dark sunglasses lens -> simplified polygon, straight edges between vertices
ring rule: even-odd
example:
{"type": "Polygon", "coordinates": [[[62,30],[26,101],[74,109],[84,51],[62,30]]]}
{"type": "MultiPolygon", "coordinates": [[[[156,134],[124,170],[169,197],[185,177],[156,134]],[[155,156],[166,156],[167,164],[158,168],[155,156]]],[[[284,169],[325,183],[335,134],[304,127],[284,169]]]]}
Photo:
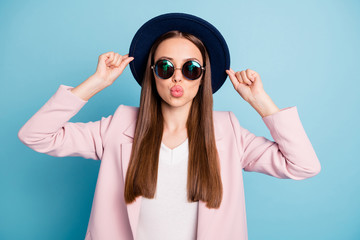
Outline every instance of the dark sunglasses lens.
{"type": "Polygon", "coordinates": [[[197,62],[195,61],[189,61],[185,63],[183,67],[183,73],[185,77],[189,79],[194,80],[200,77],[202,73],[201,65],[197,62]]]}
{"type": "Polygon", "coordinates": [[[174,69],[174,68],[171,62],[167,60],[160,60],[156,63],[155,68],[155,72],[157,76],[163,79],[167,79],[171,77],[173,75],[174,69]]]}

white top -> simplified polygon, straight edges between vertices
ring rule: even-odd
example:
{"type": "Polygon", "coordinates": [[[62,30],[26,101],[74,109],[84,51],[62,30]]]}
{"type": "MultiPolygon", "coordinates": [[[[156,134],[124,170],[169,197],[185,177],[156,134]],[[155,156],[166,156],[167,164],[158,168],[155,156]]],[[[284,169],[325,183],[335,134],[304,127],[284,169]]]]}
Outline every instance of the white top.
{"type": "Polygon", "coordinates": [[[188,150],[188,138],[181,144],[172,150],[162,143],[160,148],[157,187],[154,199],[142,198],[136,240],[192,240],[196,240],[198,208],[198,202],[189,203],[187,200],[187,190],[186,186],[187,182],[188,150]]]}

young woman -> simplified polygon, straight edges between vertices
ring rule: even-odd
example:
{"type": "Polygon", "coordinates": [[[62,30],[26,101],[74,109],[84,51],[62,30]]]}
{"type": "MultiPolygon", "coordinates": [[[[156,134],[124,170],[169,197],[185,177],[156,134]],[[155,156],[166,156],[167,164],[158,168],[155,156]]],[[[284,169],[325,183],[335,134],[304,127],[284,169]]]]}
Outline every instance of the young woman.
{"type": "Polygon", "coordinates": [[[159,16],[145,23],[136,34],[127,55],[110,52],[100,55],[96,72],[76,88],[62,85],[51,98],[20,130],[18,135],[22,142],[36,151],[59,157],[68,156],[79,156],[102,161],[100,168],[89,223],[85,239],[247,239],[247,232],[242,170],[259,172],[280,178],[304,179],[316,175],[320,170],[320,164],[300,121],[296,107],[289,107],[280,110],[266,93],[258,73],[250,69],[236,72],[229,68],[230,60],[227,46],[223,38],[216,28],[204,20],[189,14],[172,13],[159,16]],[[113,115],[95,122],[73,123],[69,121],[92,96],[109,86],[119,77],[128,64],[141,87],[140,107],[120,105],[113,115]],[[258,112],[269,129],[274,141],[254,135],[240,125],[232,111],[213,111],[213,95],[221,86],[228,76],[240,96],[258,112]]]}

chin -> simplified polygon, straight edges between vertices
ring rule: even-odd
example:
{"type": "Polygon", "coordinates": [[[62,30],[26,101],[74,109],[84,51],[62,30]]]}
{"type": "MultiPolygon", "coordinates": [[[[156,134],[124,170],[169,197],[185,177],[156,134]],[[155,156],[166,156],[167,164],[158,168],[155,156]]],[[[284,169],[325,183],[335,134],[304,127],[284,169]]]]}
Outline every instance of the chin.
{"type": "Polygon", "coordinates": [[[166,101],[163,100],[163,102],[169,106],[174,107],[180,107],[184,106],[188,104],[191,104],[192,100],[188,101],[188,100],[182,97],[178,98],[172,97],[172,96],[166,101]]]}

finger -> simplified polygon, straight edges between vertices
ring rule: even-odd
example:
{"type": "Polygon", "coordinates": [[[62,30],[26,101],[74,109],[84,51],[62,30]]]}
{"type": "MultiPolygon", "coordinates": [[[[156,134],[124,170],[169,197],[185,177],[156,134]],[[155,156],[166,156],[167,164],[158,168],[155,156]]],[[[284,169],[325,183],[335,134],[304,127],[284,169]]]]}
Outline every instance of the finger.
{"type": "Polygon", "coordinates": [[[110,51],[105,53],[99,56],[102,57],[105,58],[103,57],[107,58],[113,54],[115,52],[112,51],[110,51]]]}
{"type": "Polygon", "coordinates": [[[226,72],[228,75],[232,83],[234,88],[237,89],[239,82],[238,80],[233,72],[230,71],[232,70],[226,70],[226,72]]]}
{"type": "Polygon", "coordinates": [[[230,70],[234,75],[235,73],[235,71],[234,70],[230,68],[230,70]]]}
{"type": "Polygon", "coordinates": [[[114,53],[113,59],[111,60],[111,64],[114,65],[115,65],[116,61],[120,58],[121,58],[121,55],[117,53],[114,53]]]}
{"type": "Polygon", "coordinates": [[[230,70],[226,70],[227,75],[228,73],[229,78],[231,78],[235,77],[236,78],[234,75],[234,73],[230,70]]]}
{"type": "Polygon", "coordinates": [[[122,56],[120,54],[116,53],[112,62],[112,65],[115,67],[117,67],[117,63],[120,61],[121,63],[122,56]]]}
{"type": "Polygon", "coordinates": [[[99,61],[103,61],[106,62],[106,60],[110,57],[112,52],[106,52],[108,53],[104,53],[99,56],[99,61]]]}
{"type": "Polygon", "coordinates": [[[238,81],[234,73],[229,70],[226,70],[226,72],[228,75],[231,81],[238,82],[238,81]]]}
{"type": "Polygon", "coordinates": [[[106,56],[108,57],[106,60],[106,64],[110,64],[113,60],[115,56],[115,53],[113,52],[108,52],[110,53],[106,56]]]}
{"type": "Polygon", "coordinates": [[[124,61],[127,57],[128,59],[129,54],[125,54],[127,55],[119,55],[120,57],[120,59],[116,61],[116,65],[115,63],[116,67],[119,67],[122,61],[124,61]]]}
{"type": "Polygon", "coordinates": [[[125,67],[135,58],[133,57],[129,57],[125,58],[120,64],[119,67],[121,70],[125,69],[125,67]]]}
{"type": "Polygon", "coordinates": [[[106,59],[105,60],[110,58],[113,53],[114,52],[108,52],[104,54],[101,56],[106,59]]]}
{"type": "Polygon", "coordinates": [[[239,82],[240,83],[244,83],[244,82],[240,74],[240,71],[237,71],[235,74],[235,75],[237,78],[239,82]]]}
{"type": "Polygon", "coordinates": [[[121,62],[122,62],[123,58],[123,56],[119,55],[119,56],[114,63],[115,68],[116,67],[119,67],[121,62]]]}
{"type": "Polygon", "coordinates": [[[254,82],[255,81],[256,73],[256,72],[250,69],[247,69],[246,71],[247,77],[250,81],[254,82]]]}
{"type": "Polygon", "coordinates": [[[240,74],[244,82],[250,86],[252,83],[248,78],[247,79],[246,72],[245,71],[241,71],[240,74]]]}

